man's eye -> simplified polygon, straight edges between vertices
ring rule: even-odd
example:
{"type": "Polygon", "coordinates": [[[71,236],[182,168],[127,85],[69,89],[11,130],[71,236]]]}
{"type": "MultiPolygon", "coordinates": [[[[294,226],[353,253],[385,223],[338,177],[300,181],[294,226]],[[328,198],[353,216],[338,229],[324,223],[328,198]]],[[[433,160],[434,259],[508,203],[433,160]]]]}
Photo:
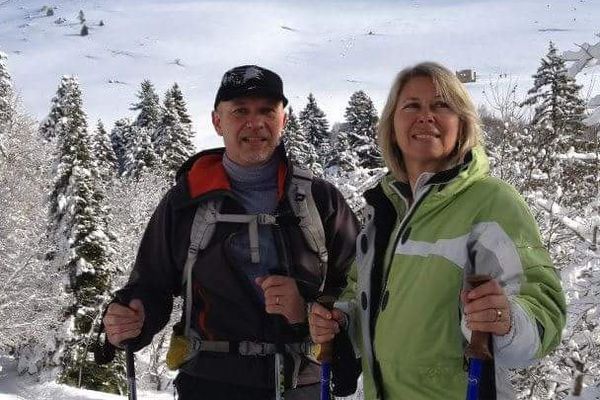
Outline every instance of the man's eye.
{"type": "Polygon", "coordinates": [[[262,110],[262,114],[266,115],[267,116],[273,116],[275,114],[275,110],[271,108],[267,108],[262,110]]]}
{"type": "Polygon", "coordinates": [[[247,109],[243,108],[236,108],[231,112],[235,115],[246,115],[248,113],[247,109]]]}

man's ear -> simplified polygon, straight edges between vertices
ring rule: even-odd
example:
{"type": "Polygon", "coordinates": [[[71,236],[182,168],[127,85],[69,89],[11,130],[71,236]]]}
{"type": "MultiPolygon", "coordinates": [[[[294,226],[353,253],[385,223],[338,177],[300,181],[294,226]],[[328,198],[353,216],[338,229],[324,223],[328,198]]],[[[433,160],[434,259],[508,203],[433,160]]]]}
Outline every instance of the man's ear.
{"type": "Polygon", "coordinates": [[[283,120],[283,125],[282,134],[283,132],[284,131],[289,119],[287,113],[284,113],[283,120]]]}
{"type": "Polygon", "coordinates": [[[212,123],[214,127],[215,130],[219,136],[222,136],[221,121],[220,117],[217,111],[215,110],[213,110],[211,114],[212,119],[212,123]]]}

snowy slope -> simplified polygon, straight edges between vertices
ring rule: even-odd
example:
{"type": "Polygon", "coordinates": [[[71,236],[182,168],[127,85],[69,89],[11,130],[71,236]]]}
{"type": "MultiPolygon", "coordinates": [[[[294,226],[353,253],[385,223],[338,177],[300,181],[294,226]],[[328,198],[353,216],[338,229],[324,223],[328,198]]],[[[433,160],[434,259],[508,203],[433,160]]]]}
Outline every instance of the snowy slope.
{"type": "Polygon", "coordinates": [[[341,121],[350,94],[357,89],[366,90],[381,111],[390,82],[397,71],[408,64],[427,59],[439,61],[454,69],[471,68],[477,70],[480,80],[469,86],[477,101],[485,101],[482,92],[502,74],[519,82],[519,90],[526,90],[549,41],[554,40],[560,50],[574,49],[574,43],[593,42],[600,13],[600,2],[588,0],[539,1],[535,0],[425,1],[249,1],[59,0],[53,2],[0,0],[0,50],[8,53],[10,70],[27,109],[39,119],[48,112],[50,102],[62,74],[77,74],[82,84],[85,104],[91,120],[102,118],[109,126],[115,119],[131,114],[128,108],[142,79],[150,78],[162,93],[175,80],[181,85],[188,100],[198,135],[195,143],[202,148],[220,143],[209,124],[209,117],[217,85],[224,70],[243,63],[257,63],[273,68],[283,76],[291,103],[297,111],[304,106],[309,92],[313,92],[331,122],[341,121]],[[79,37],[78,11],[83,9],[90,29],[89,37],[79,37]],[[41,10],[43,6],[56,7],[53,16],[47,18],[41,10]],[[61,25],[54,22],[59,18],[66,19],[61,25]],[[101,19],[106,26],[97,26],[101,19]]]}

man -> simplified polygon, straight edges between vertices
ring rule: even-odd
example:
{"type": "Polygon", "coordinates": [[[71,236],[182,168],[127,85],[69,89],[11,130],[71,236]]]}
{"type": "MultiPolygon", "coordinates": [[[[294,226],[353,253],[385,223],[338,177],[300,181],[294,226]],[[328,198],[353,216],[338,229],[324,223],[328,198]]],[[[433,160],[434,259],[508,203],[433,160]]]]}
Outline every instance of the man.
{"type": "Polygon", "coordinates": [[[183,295],[185,302],[183,316],[172,340],[168,361],[180,370],[175,385],[181,399],[270,399],[280,393],[280,379],[275,366],[282,366],[286,400],[319,398],[319,367],[306,357],[304,344],[308,339],[306,304],[323,294],[338,296],[346,284],[346,275],[354,255],[357,221],[341,195],[332,185],[318,178],[312,178],[290,164],[280,143],[287,117],[284,108],[287,104],[281,79],[276,73],[250,64],[226,71],[216,96],[212,120],[216,132],[223,137],[225,148],[203,151],[186,162],[178,172],[176,185],[165,195],[148,224],[128,284],[117,293],[119,301],[110,304],[103,319],[108,341],[119,348],[125,339],[134,351],[146,346],[168,321],[174,295],[183,295]],[[199,242],[198,251],[189,251],[193,242],[199,242]],[[179,339],[185,344],[174,350],[179,339]]]}

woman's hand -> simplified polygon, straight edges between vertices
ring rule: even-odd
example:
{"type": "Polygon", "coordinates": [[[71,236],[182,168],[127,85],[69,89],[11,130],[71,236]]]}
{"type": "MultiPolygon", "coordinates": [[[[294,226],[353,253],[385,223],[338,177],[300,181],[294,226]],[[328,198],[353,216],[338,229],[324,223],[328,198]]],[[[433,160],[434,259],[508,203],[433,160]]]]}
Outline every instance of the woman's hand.
{"type": "Polygon", "coordinates": [[[497,281],[493,279],[471,290],[461,292],[461,297],[464,307],[464,311],[466,318],[467,327],[473,331],[489,332],[499,336],[503,336],[509,332],[511,328],[510,309],[510,303],[503,289],[497,281]]]}
{"type": "Polygon", "coordinates": [[[310,332],[313,343],[320,344],[329,342],[334,339],[335,335],[340,332],[340,327],[346,322],[346,316],[344,312],[336,308],[329,310],[317,303],[311,303],[308,319],[310,332]]]}

